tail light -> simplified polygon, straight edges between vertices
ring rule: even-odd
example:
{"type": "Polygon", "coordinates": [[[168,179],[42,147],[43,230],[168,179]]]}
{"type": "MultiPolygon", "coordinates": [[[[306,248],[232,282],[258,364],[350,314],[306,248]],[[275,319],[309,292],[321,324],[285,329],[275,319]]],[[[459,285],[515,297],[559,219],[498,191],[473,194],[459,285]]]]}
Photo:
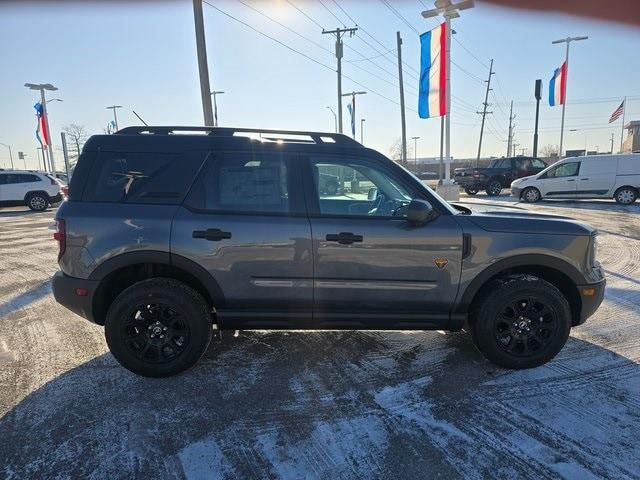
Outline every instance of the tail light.
{"type": "Polygon", "coordinates": [[[66,228],[65,221],[61,219],[55,219],[56,226],[56,230],[53,236],[54,240],[58,242],[59,249],[58,256],[58,260],[60,260],[64,254],[66,249],[66,228]]]}
{"type": "Polygon", "coordinates": [[[65,186],[62,186],[62,191],[64,195],[64,196],[68,197],[69,193],[69,187],[67,185],[63,185],[65,186]]]}

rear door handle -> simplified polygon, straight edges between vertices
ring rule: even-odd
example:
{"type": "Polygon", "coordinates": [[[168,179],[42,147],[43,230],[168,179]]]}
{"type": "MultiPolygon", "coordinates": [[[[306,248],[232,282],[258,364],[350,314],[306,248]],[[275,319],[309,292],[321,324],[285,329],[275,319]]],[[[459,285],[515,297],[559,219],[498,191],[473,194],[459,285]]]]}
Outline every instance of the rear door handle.
{"type": "Polygon", "coordinates": [[[326,234],[326,240],[329,241],[337,242],[340,244],[351,244],[357,242],[363,242],[363,235],[356,235],[350,232],[341,232],[337,234],[326,234]]]}
{"type": "Polygon", "coordinates": [[[581,178],[580,180],[582,181],[589,180],[589,178],[581,178]]]}
{"type": "Polygon", "coordinates": [[[233,235],[229,232],[223,231],[217,228],[215,229],[199,230],[195,230],[191,233],[193,238],[204,239],[211,241],[219,241],[225,239],[230,239],[233,235]]]}

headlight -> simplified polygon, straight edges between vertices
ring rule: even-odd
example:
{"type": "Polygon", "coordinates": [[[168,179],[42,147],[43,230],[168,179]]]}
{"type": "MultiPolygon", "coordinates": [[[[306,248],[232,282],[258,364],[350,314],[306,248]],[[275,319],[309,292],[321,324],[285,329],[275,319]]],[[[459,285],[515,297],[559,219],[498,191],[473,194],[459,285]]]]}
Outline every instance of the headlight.
{"type": "Polygon", "coordinates": [[[512,180],[511,186],[518,185],[518,184],[522,183],[523,179],[517,179],[513,181],[512,180]]]}

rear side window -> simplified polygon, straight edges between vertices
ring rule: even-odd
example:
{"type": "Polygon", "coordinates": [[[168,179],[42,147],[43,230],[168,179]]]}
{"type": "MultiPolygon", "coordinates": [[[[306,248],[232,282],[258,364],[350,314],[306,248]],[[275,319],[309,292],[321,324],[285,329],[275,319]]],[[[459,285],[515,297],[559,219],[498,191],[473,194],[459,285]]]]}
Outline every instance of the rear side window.
{"type": "Polygon", "coordinates": [[[289,162],[284,158],[286,154],[238,153],[225,153],[215,157],[193,187],[187,203],[190,207],[202,210],[226,212],[259,213],[287,213],[291,212],[290,201],[290,185],[289,162]]]}
{"type": "Polygon", "coordinates": [[[41,178],[36,175],[32,174],[4,174],[0,180],[0,184],[10,184],[31,183],[38,182],[42,181],[41,178]]]}
{"type": "Polygon", "coordinates": [[[176,204],[181,203],[197,172],[204,158],[204,153],[169,154],[165,153],[144,153],[100,152],[89,175],[83,199],[87,201],[106,202],[176,204]]]}

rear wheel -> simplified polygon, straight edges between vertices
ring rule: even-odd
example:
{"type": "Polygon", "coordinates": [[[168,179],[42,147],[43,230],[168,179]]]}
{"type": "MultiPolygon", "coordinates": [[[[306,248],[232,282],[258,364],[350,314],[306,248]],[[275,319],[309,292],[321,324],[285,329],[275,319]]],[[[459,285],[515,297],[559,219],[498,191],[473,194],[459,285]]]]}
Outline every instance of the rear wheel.
{"type": "Polygon", "coordinates": [[[638,196],[638,192],[632,187],[625,186],[627,187],[620,187],[614,194],[614,198],[617,203],[624,205],[629,205],[635,202],[638,196]]]}
{"type": "Polygon", "coordinates": [[[212,334],[212,317],[207,303],[199,293],[182,283],[172,279],[158,278],[141,281],[124,290],[112,303],[107,314],[105,326],[105,335],[110,351],[122,366],[137,374],[152,377],[165,377],[179,373],[193,366],[205,352],[210,342],[212,334]]]}
{"type": "Polygon", "coordinates": [[[486,188],[486,192],[488,196],[497,196],[500,194],[502,190],[502,186],[501,182],[497,179],[493,179],[488,183],[486,188]]]}
{"type": "Polygon", "coordinates": [[[42,193],[33,193],[28,195],[26,199],[26,203],[29,208],[34,211],[43,211],[47,209],[49,205],[49,199],[47,195],[42,193]]]}
{"type": "Polygon", "coordinates": [[[540,366],[555,357],[565,344],[569,335],[571,323],[571,311],[567,300],[555,286],[537,277],[529,275],[514,275],[497,280],[486,287],[472,314],[471,329],[475,344],[487,359],[505,368],[518,369],[530,368],[540,366]]]}
{"type": "Polygon", "coordinates": [[[464,189],[467,194],[472,196],[477,194],[478,193],[478,189],[473,187],[465,187],[464,189]]]}
{"type": "Polygon", "coordinates": [[[533,203],[537,202],[541,199],[541,195],[539,190],[537,188],[533,187],[528,187],[522,192],[521,197],[525,202],[529,203],[533,203]]]}

